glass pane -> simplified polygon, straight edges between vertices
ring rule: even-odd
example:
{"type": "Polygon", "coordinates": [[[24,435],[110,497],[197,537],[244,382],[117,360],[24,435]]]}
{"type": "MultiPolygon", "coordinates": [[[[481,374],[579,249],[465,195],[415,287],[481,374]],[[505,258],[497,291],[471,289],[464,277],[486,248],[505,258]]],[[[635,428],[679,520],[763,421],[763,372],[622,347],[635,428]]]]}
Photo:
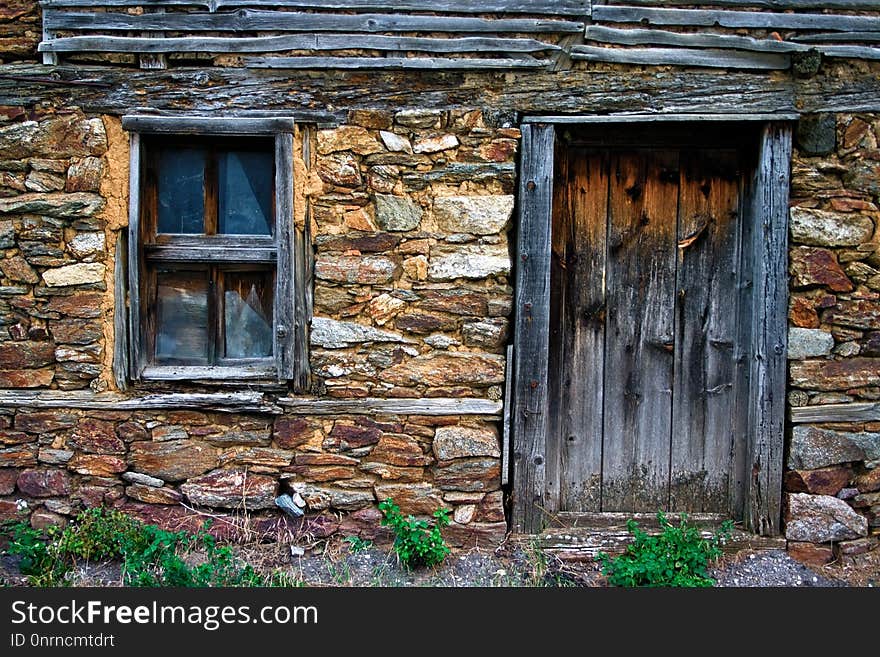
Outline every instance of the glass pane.
{"type": "Polygon", "coordinates": [[[274,157],[271,152],[259,151],[227,151],[219,154],[218,171],[219,180],[218,184],[219,204],[218,211],[219,233],[224,234],[257,235],[271,235],[273,183],[273,167],[274,157]]]}
{"type": "Polygon", "coordinates": [[[193,360],[208,362],[208,280],[206,271],[178,271],[176,272],[157,272],[158,286],[156,320],[156,337],[155,356],[157,360],[193,360]]]}
{"type": "Polygon", "coordinates": [[[157,179],[158,207],[158,233],[166,233],[199,234],[204,233],[204,180],[207,149],[191,147],[183,148],[164,148],[159,151],[157,179]]]}
{"type": "Polygon", "coordinates": [[[273,353],[273,338],[272,334],[273,316],[273,279],[271,272],[225,272],[224,306],[225,358],[254,358],[271,357],[273,353]]]}

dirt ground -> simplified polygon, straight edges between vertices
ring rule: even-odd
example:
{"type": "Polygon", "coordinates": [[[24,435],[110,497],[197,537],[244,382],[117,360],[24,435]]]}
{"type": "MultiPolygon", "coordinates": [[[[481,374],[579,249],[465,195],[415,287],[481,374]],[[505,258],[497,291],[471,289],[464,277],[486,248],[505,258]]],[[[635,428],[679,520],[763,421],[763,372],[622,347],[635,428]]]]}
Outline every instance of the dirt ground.
{"type": "MultiPolygon", "coordinates": [[[[522,542],[508,541],[495,550],[477,548],[453,551],[441,566],[430,569],[406,570],[399,561],[390,546],[337,538],[312,542],[307,545],[288,542],[254,543],[238,546],[237,551],[241,558],[262,572],[283,571],[294,581],[304,586],[331,587],[571,587],[602,587],[608,586],[597,563],[591,560],[568,559],[565,553],[549,553],[522,542]]],[[[720,587],[880,587],[880,549],[840,563],[835,563],[819,568],[809,568],[789,557],[785,551],[777,550],[745,551],[724,558],[709,572],[720,587]]],[[[75,569],[74,586],[120,586],[122,578],[119,563],[81,564],[75,569]]],[[[0,579],[8,586],[26,585],[26,579],[20,575],[16,558],[4,555],[0,560],[0,579]]]]}

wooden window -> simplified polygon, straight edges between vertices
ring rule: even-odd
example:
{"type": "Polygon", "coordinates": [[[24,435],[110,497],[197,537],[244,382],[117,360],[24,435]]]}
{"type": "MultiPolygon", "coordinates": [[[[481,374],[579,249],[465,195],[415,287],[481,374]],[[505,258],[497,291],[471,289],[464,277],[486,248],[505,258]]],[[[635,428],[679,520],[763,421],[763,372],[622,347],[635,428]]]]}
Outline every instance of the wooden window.
{"type": "Polygon", "coordinates": [[[123,126],[131,131],[131,188],[128,243],[129,375],[134,380],[291,380],[297,390],[307,381],[306,290],[303,276],[306,240],[298,234],[293,221],[293,121],[288,119],[221,119],[124,117],[123,126]]]}

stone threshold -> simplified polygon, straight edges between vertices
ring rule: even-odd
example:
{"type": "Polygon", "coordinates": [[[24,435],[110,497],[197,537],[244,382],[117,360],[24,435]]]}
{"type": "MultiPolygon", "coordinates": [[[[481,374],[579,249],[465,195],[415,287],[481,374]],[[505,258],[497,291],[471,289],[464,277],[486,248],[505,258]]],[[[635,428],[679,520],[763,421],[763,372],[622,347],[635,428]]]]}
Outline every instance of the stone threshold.
{"type": "MultiPolygon", "coordinates": [[[[639,527],[649,534],[658,534],[660,530],[655,514],[641,513],[601,513],[585,514],[561,513],[555,518],[561,526],[548,528],[539,534],[530,536],[521,535],[512,539],[526,545],[535,545],[563,560],[577,561],[594,559],[601,551],[612,555],[622,553],[632,540],[632,534],[626,529],[626,521],[631,518],[639,522],[639,527]]],[[[731,536],[723,548],[724,554],[733,555],[744,550],[760,551],[779,549],[786,550],[787,541],[783,536],[771,537],[761,536],[735,527],[731,536]]],[[[695,514],[688,514],[688,522],[700,528],[703,538],[709,538],[725,517],[718,514],[695,514]]],[[[675,525],[678,521],[677,514],[669,512],[668,517],[675,525]]]]}

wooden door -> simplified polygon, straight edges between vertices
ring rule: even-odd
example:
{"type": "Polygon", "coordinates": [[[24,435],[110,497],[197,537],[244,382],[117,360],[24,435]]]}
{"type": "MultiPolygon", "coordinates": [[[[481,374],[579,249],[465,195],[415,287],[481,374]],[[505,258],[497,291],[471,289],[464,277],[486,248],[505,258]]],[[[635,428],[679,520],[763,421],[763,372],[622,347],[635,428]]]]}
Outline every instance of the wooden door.
{"type": "Polygon", "coordinates": [[[711,145],[599,146],[573,141],[557,144],[553,198],[549,360],[548,495],[559,511],[684,511],[732,514],[732,472],[747,441],[735,435],[736,369],[734,365],[740,295],[737,290],[741,218],[742,156],[734,144],[711,145]]]}

